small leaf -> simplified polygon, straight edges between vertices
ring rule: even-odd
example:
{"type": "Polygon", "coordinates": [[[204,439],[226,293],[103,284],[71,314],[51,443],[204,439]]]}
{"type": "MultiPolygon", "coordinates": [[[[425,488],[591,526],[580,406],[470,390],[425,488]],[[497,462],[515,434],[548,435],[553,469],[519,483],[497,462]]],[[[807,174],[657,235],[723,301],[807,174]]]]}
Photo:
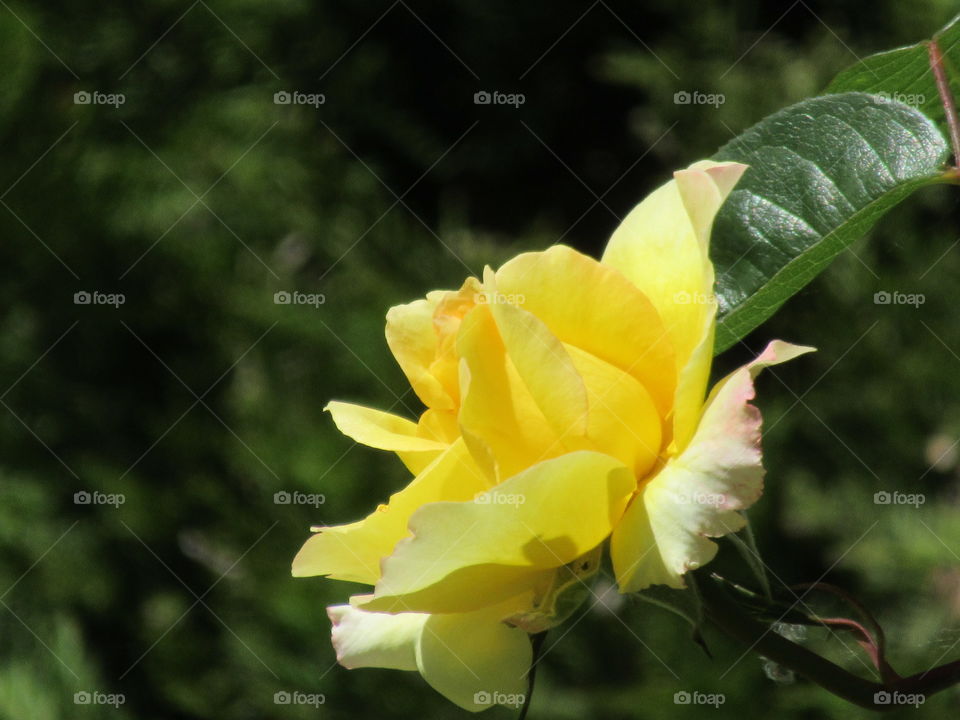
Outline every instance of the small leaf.
{"type": "Polygon", "coordinates": [[[593,592],[589,583],[599,570],[601,564],[603,545],[599,545],[584,555],[557,569],[549,586],[535,599],[535,607],[528,611],[510,617],[508,622],[532,635],[537,635],[565,622],[583,603],[593,592]]]}
{"type": "Polygon", "coordinates": [[[688,587],[683,589],[675,589],[664,586],[655,585],[634,594],[640,599],[665,609],[679,616],[688,622],[692,628],[692,638],[709,656],[710,652],[701,634],[701,628],[703,620],[702,602],[696,582],[695,573],[690,572],[686,576],[688,587]]]}
{"type": "MultiPolygon", "coordinates": [[[[826,93],[837,93],[859,91],[882,95],[886,98],[908,103],[936,121],[945,133],[946,127],[944,112],[930,64],[926,40],[916,44],[872,55],[852,65],[837,75],[827,88],[826,93]]],[[[955,97],[960,97],[960,15],[933,36],[941,51],[952,91],[955,97]]]]}
{"type": "Polygon", "coordinates": [[[727,536],[738,551],[754,574],[761,587],[766,598],[772,600],[772,593],[767,575],[766,566],[761,559],[749,519],[744,511],[743,515],[746,522],[744,529],[739,533],[732,533],[727,536]]]}
{"type": "Polygon", "coordinates": [[[699,600],[695,593],[688,588],[684,589],[675,589],[664,586],[656,585],[637,593],[637,596],[643,600],[664,608],[678,615],[690,623],[693,628],[697,628],[702,620],[702,615],[699,600]]]}
{"type": "Polygon", "coordinates": [[[717,275],[718,326],[714,352],[719,353],[749,333],[830,264],[837,255],[865,233],[891,208],[923,186],[952,180],[943,168],[949,151],[943,136],[931,119],[905,105],[859,92],[810,98],[767,117],[719,150],[715,160],[744,162],[750,166],[718,214],[712,235],[711,252],[717,275]]]}

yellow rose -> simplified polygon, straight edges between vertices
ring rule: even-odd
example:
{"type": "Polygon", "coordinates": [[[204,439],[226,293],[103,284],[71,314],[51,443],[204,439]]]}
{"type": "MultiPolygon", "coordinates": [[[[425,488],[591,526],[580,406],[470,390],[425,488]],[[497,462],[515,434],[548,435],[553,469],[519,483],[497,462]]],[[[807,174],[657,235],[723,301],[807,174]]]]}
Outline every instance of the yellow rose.
{"type": "Polygon", "coordinates": [[[328,407],[339,430],[362,444],[396,452],[416,478],[363,521],[316,529],[292,563],[295,576],[321,575],[375,586],[373,593],[329,609],[339,661],[347,667],[377,666],[419,671],[432,686],[462,707],[478,711],[497,703],[511,705],[523,694],[531,658],[529,636],[563,621],[588,592],[584,579],[596,571],[607,539],[620,592],[633,592],[654,584],[684,587],[683,574],[712,560],[718,548],[711,539],[743,528],[742,514],[762,493],[759,411],[751,405],[754,378],[761,369],[811,350],[775,341],[756,360],[720,381],[705,399],[715,332],[714,271],[707,254],[713,217],[745,169],[742,164],[703,162],[681,171],[637,206],[614,233],[600,263],[565,246],[518,256],[480,279],[470,277],[458,291],[437,291],[416,302],[392,308],[387,315],[386,341],[426,409],[416,423],[378,410],[334,401],[328,407]]]}

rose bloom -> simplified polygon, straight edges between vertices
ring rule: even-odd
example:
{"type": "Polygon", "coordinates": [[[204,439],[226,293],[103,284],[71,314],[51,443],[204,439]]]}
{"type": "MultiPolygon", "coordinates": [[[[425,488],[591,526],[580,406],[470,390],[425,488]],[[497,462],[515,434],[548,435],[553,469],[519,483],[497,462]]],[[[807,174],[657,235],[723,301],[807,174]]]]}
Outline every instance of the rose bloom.
{"type": "Polygon", "coordinates": [[[637,206],[614,232],[600,262],[564,246],[521,255],[454,290],[430,292],[424,299],[392,308],[387,314],[386,341],[426,409],[416,422],[370,408],[333,401],[327,408],[340,431],[362,444],[396,453],[415,478],[362,521],[316,529],[293,561],[294,576],[323,576],[370,585],[374,591],[328,609],[338,661],[347,668],[379,667],[418,671],[437,690],[468,711],[521,702],[532,660],[530,636],[563,622],[590,592],[587,581],[597,570],[607,541],[620,592],[634,592],[655,584],[684,588],[684,574],[709,562],[719,549],[711,539],[742,529],[746,521],[741,513],[761,496],[760,412],[752,405],[754,376],[763,368],[811,350],[774,340],[757,359],[724,378],[706,395],[715,332],[714,270],[707,253],[714,216],[746,168],[744,164],[701,162],[681,171],[637,206]]]}

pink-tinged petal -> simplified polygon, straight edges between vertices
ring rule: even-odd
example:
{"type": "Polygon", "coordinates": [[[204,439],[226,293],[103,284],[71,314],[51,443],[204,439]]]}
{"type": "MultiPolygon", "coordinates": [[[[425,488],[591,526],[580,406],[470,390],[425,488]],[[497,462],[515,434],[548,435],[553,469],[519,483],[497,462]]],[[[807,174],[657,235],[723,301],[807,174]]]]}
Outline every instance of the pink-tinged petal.
{"type": "Polygon", "coordinates": [[[677,171],[673,174],[684,205],[702,249],[708,251],[710,234],[715,216],[725,200],[747,169],[746,165],[733,162],[716,163],[712,161],[700,161],[683,170],[677,171]]]}
{"type": "Polygon", "coordinates": [[[363,596],[354,596],[349,604],[327,608],[332,624],[332,641],[340,664],[349,669],[372,667],[402,670],[418,670],[428,684],[457,705],[472,712],[478,712],[500,704],[516,709],[522,702],[527,683],[527,674],[532,662],[532,647],[527,633],[504,623],[502,619],[520,607],[529,605],[530,597],[517,598],[476,612],[436,615],[408,612],[392,614],[366,611],[357,607],[363,596]]]}
{"type": "Polygon", "coordinates": [[[347,669],[374,667],[402,670],[417,670],[416,650],[421,631],[429,616],[417,613],[389,614],[367,612],[350,605],[328,606],[327,612],[332,624],[332,642],[337,654],[337,661],[347,669]]]}
{"type": "Polygon", "coordinates": [[[814,349],[774,340],[754,362],[735,371],[716,385],[706,403],[697,429],[688,447],[677,457],[671,459],[644,486],[628,508],[612,536],[611,553],[621,592],[633,592],[653,584],[684,587],[683,574],[712,560],[718,545],[709,539],[740,530],[745,522],[740,512],[751,505],[761,496],[764,471],[760,447],[762,418],[758,409],[750,403],[755,394],[753,380],[762,369],[792,359],[814,349]]]}

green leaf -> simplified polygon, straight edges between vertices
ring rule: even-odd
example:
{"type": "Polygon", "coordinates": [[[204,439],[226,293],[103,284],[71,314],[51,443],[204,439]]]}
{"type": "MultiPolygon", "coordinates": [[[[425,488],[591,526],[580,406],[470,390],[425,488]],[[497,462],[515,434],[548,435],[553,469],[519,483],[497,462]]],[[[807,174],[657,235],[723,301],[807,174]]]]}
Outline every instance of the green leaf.
{"type": "MultiPolygon", "coordinates": [[[[887,98],[910,104],[937,122],[943,131],[947,133],[944,112],[929,61],[927,39],[916,44],[872,55],[852,65],[837,75],[827,88],[826,93],[839,93],[851,91],[859,91],[882,95],[887,98]]],[[[954,97],[960,96],[960,15],[933,36],[942,52],[945,68],[954,97]]]]}
{"type": "Polygon", "coordinates": [[[534,609],[510,617],[510,623],[533,635],[537,635],[565,622],[583,603],[593,593],[589,583],[599,570],[602,560],[603,544],[556,570],[549,586],[538,599],[534,609]]]}
{"type": "Polygon", "coordinates": [[[740,533],[732,533],[726,536],[736,548],[751,570],[758,581],[765,597],[769,599],[773,597],[765,565],[760,557],[754,534],[748,517],[745,511],[741,514],[747,522],[740,533]]]}
{"type": "Polygon", "coordinates": [[[709,656],[710,652],[702,635],[703,613],[702,602],[697,583],[696,574],[692,572],[686,575],[687,585],[686,589],[675,589],[659,585],[655,585],[636,593],[636,596],[645,601],[672,612],[685,620],[691,625],[693,641],[701,647],[709,656]]]}
{"type": "Polygon", "coordinates": [[[687,621],[693,629],[698,629],[702,622],[702,615],[701,604],[698,596],[693,588],[679,589],[674,589],[666,586],[655,585],[636,593],[639,598],[647,602],[654,604],[672,612],[687,621]]]}
{"type": "Polygon", "coordinates": [[[749,333],[817,275],[852,242],[865,234],[883,214],[922,186],[956,180],[943,169],[949,150],[942,134],[931,120],[909,106],[858,92],[810,98],[767,117],[719,150],[714,160],[743,162],[750,166],[718,214],[712,235],[711,252],[717,275],[718,322],[715,351],[719,353],[749,333]]]}

